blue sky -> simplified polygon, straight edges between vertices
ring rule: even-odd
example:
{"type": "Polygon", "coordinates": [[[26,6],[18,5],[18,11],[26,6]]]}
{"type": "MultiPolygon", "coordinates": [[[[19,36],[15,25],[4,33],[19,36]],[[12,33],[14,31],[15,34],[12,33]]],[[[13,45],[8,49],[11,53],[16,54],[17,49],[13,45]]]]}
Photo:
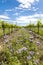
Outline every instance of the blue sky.
{"type": "Polygon", "coordinates": [[[32,23],[36,23],[37,19],[40,18],[41,18],[43,22],[43,0],[0,0],[0,19],[5,20],[10,22],[19,24],[20,25],[24,25],[30,23],[30,20],[32,23]]]}

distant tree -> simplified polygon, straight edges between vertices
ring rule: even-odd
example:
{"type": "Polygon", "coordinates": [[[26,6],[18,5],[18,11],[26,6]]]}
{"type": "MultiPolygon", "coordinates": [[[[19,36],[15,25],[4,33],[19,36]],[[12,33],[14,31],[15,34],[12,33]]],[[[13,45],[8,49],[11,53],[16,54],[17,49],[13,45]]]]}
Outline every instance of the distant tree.
{"type": "Polygon", "coordinates": [[[37,25],[38,29],[38,33],[39,35],[39,30],[42,25],[42,20],[40,19],[38,19],[36,27],[37,25]]]}
{"type": "Polygon", "coordinates": [[[34,26],[35,26],[34,23],[29,22],[31,23],[26,26],[25,27],[25,28],[29,28],[31,31],[34,26]]]}
{"type": "Polygon", "coordinates": [[[5,34],[5,25],[3,20],[2,22],[2,26],[3,34],[5,34]]]}
{"type": "Polygon", "coordinates": [[[11,24],[11,32],[13,32],[13,24],[11,24]]]}

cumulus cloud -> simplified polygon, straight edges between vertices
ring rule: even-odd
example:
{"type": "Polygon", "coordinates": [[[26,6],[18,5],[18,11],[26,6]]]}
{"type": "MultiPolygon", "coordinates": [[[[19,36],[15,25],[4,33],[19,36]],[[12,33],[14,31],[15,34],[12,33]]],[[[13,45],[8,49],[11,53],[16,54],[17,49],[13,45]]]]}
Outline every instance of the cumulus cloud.
{"type": "Polygon", "coordinates": [[[10,17],[4,15],[0,15],[0,19],[10,19],[10,17]]]}
{"type": "Polygon", "coordinates": [[[27,23],[30,23],[30,21],[33,23],[37,21],[37,18],[35,18],[31,16],[22,16],[16,19],[18,20],[15,20],[19,23],[25,23],[23,24],[27,23]]]}
{"type": "Polygon", "coordinates": [[[39,10],[39,8],[32,7],[32,10],[35,11],[39,10]]]}
{"type": "Polygon", "coordinates": [[[20,3],[19,7],[22,8],[30,8],[31,7],[31,3],[32,5],[35,1],[38,2],[40,1],[38,0],[16,0],[20,3]]]}
{"type": "Polygon", "coordinates": [[[37,23],[37,19],[41,17],[42,18],[43,18],[43,14],[39,14],[35,13],[37,14],[26,16],[21,16],[16,19],[17,24],[18,23],[24,24],[28,23],[26,24],[30,23],[31,20],[31,24],[32,23],[36,24],[37,23]]]}

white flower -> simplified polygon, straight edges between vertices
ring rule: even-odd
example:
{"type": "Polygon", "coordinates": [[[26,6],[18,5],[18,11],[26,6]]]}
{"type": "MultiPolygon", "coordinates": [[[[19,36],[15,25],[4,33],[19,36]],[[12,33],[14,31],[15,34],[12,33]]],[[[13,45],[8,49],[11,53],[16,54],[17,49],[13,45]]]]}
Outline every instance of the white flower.
{"type": "Polygon", "coordinates": [[[18,49],[17,53],[21,53],[24,49],[25,52],[27,49],[28,48],[24,47],[20,49],[18,49]]]}
{"type": "Polygon", "coordinates": [[[41,45],[40,44],[39,40],[38,42],[36,42],[37,45],[41,45]]]}
{"type": "Polygon", "coordinates": [[[27,60],[31,60],[33,58],[29,55],[27,58],[27,60]]]}
{"type": "Polygon", "coordinates": [[[5,38],[4,43],[8,43],[8,41],[10,40],[6,39],[5,38]]]}
{"type": "Polygon", "coordinates": [[[30,39],[34,39],[33,35],[32,37],[31,35],[30,39]]]}
{"type": "Polygon", "coordinates": [[[34,64],[38,65],[37,64],[39,63],[39,59],[35,60],[34,59],[34,64]]]}

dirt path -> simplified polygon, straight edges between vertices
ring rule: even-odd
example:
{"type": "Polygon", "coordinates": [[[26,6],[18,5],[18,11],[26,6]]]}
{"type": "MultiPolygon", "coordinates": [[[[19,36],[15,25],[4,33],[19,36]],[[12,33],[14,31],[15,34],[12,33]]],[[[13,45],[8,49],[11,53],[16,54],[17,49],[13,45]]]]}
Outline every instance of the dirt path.
{"type": "Polygon", "coordinates": [[[12,41],[13,39],[14,37],[15,39],[16,34],[17,36],[18,31],[16,31],[12,32],[10,35],[6,35],[5,39],[3,35],[3,38],[0,39],[0,50],[1,52],[5,44],[12,41]]]}

